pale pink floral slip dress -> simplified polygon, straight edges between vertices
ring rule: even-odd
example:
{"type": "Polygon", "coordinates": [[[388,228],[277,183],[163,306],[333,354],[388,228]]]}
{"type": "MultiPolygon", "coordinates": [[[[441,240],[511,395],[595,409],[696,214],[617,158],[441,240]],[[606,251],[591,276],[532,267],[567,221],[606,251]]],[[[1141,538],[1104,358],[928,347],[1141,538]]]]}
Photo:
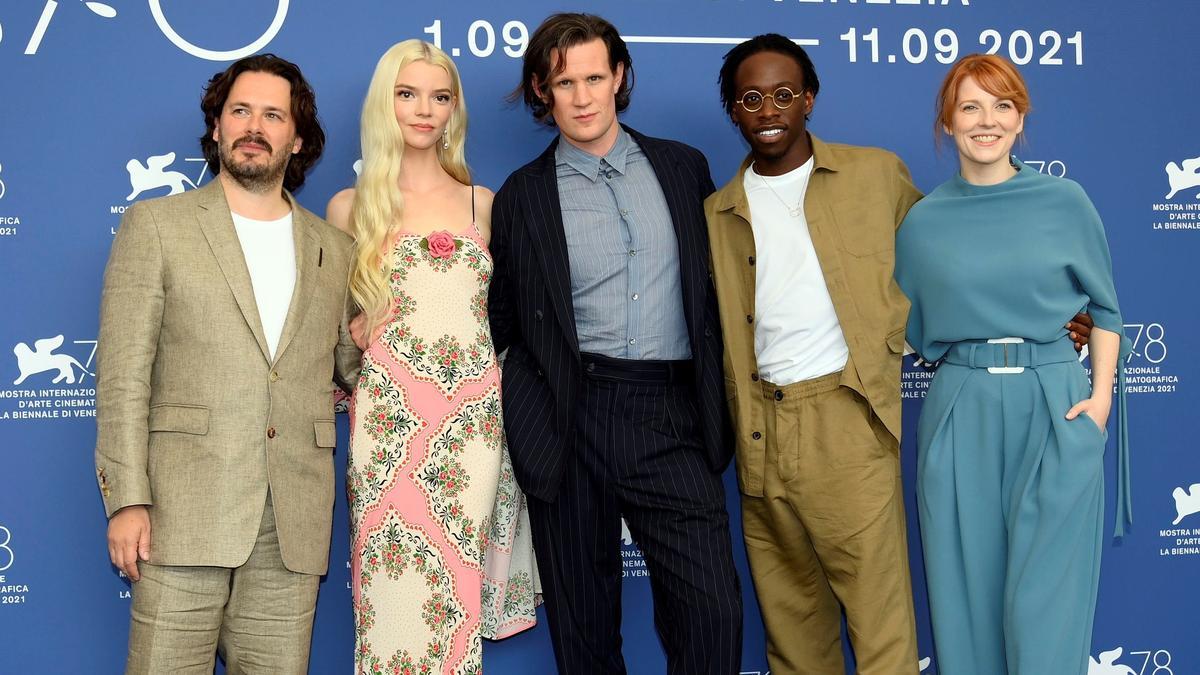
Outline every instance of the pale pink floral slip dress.
{"type": "Polygon", "coordinates": [[[486,306],[493,262],[473,223],[466,233],[401,234],[393,246],[390,284],[395,301],[394,316],[363,356],[362,373],[350,405],[351,433],[347,486],[351,523],[351,556],[356,642],[356,673],[481,673],[481,637],[502,638],[533,626],[538,584],[523,494],[518,490],[504,442],[500,392],[500,373],[489,330],[486,306]]]}

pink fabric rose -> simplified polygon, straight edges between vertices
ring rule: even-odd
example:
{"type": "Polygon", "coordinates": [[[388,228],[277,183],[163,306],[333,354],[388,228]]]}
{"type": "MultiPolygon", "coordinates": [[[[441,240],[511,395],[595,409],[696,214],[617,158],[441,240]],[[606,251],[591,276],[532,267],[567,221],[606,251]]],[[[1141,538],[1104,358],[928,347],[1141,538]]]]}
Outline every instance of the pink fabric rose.
{"type": "Polygon", "coordinates": [[[430,234],[427,238],[428,250],[431,255],[436,258],[450,258],[456,250],[456,243],[454,237],[449,233],[445,231],[439,231],[430,234]]]}

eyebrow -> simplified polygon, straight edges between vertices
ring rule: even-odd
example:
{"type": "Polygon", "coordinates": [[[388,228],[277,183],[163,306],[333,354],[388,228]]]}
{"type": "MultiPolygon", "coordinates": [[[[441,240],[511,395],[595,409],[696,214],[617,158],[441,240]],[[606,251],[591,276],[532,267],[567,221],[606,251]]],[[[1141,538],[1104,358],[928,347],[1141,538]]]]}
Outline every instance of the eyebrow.
{"type": "Polygon", "coordinates": [[[786,87],[795,91],[801,88],[799,85],[790,81],[783,81],[770,85],[765,85],[761,86],[755,85],[748,85],[738,88],[738,91],[747,91],[752,90],[761,91],[768,90],[773,91],[782,87],[786,87]]]}
{"type": "MultiPolygon", "coordinates": [[[[399,83],[394,86],[394,90],[405,89],[409,89],[413,90],[420,91],[420,88],[415,86],[403,83],[399,83]]],[[[453,92],[448,88],[442,88],[440,89],[433,90],[433,93],[439,93],[452,94],[453,92]]]]}
{"type": "MultiPolygon", "coordinates": [[[[241,101],[228,101],[226,106],[233,107],[237,107],[254,108],[255,106],[249,102],[241,101]]],[[[286,113],[291,112],[287,109],[281,108],[271,105],[261,107],[267,111],[286,113]]]]}

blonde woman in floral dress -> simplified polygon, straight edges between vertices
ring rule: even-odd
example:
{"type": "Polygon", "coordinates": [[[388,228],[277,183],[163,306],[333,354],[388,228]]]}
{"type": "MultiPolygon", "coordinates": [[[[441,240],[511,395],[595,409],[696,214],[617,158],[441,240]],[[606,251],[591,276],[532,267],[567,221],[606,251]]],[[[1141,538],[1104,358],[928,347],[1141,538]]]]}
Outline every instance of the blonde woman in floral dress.
{"type": "Polygon", "coordinates": [[[466,113],[458,72],[444,52],[420,40],[395,44],[380,60],[368,89],[362,116],[363,170],[355,189],[342,190],[329,203],[328,220],[356,236],[358,251],[350,285],[354,299],[363,312],[351,328],[364,351],[362,374],[351,402],[351,439],[347,481],[351,518],[351,557],[356,638],[355,663],[357,673],[479,673],[482,669],[481,637],[500,638],[533,626],[536,579],[522,493],[518,491],[504,444],[497,358],[491,342],[486,307],[492,264],[487,248],[492,192],[472,185],[464,160],[466,113]]]}

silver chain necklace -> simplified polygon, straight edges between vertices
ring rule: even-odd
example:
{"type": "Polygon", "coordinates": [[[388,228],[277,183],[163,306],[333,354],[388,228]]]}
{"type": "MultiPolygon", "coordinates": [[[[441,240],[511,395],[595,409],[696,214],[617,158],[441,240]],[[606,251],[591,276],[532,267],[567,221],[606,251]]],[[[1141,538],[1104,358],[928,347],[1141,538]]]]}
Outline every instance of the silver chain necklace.
{"type": "Polygon", "coordinates": [[[794,218],[802,217],[803,213],[803,205],[804,195],[802,194],[794,207],[789,206],[787,202],[775,191],[762,175],[755,172],[760,181],[788,211],[789,215],[794,218]]]}

